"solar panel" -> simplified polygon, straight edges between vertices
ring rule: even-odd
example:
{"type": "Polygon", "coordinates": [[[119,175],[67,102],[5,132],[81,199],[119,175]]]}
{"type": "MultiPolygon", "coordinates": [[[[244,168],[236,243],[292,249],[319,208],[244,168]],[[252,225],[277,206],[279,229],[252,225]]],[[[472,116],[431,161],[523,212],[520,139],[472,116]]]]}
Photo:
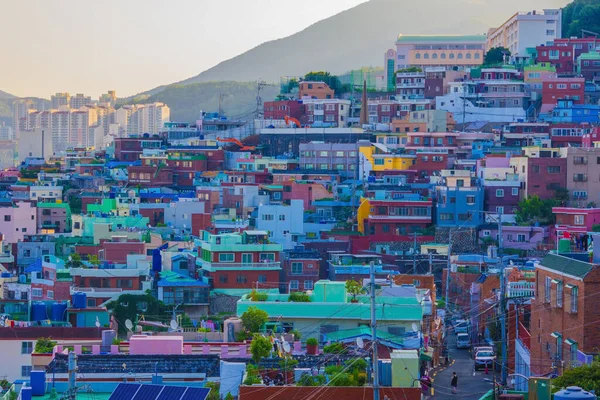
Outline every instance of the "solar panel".
{"type": "Polygon", "coordinates": [[[141,385],[139,384],[120,383],[112,394],[109,398],[109,400],[131,400],[139,389],[141,385]]]}
{"type": "Polygon", "coordinates": [[[182,395],[183,395],[187,388],[186,387],[170,386],[164,386],[164,388],[160,394],[156,399],[157,400],[173,400],[180,399],[182,395]]]}
{"type": "Polygon", "coordinates": [[[135,395],[132,400],[152,400],[156,399],[159,394],[163,390],[164,386],[160,385],[142,385],[135,395]]]}
{"type": "Polygon", "coordinates": [[[185,393],[181,398],[180,400],[205,400],[207,397],[210,391],[210,389],[206,388],[195,388],[189,387],[185,393]]]}

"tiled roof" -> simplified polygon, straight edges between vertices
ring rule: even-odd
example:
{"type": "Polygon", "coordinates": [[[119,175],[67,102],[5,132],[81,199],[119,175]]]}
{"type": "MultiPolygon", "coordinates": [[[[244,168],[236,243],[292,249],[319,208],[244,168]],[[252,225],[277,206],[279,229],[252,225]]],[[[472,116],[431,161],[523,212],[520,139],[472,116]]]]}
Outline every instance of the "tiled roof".
{"type": "Polygon", "coordinates": [[[582,279],[594,268],[594,264],[576,260],[571,258],[554,254],[549,254],[541,261],[541,266],[558,272],[574,276],[582,279]]]}

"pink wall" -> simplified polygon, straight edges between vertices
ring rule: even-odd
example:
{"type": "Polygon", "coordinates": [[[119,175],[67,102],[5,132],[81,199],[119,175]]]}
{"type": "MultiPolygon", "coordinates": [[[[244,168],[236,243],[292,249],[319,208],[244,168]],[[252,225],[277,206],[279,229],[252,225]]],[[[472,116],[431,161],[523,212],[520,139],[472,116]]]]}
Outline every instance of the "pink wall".
{"type": "Polygon", "coordinates": [[[179,336],[173,336],[153,337],[142,335],[133,335],[129,340],[129,353],[132,355],[147,355],[156,354],[167,355],[184,354],[183,341],[183,337],[179,336]]]}
{"type": "Polygon", "coordinates": [[[35,234],[37,231],[37,209],[32,203],[26,202],[18,202],[15,207],[4,207],[0,208],[0,232],[4,237],[4,241],[7,243],[16,243],[23,240],[25,235],[35,234]],[[9,218],[9,222],[5,220],[9,218]]]}

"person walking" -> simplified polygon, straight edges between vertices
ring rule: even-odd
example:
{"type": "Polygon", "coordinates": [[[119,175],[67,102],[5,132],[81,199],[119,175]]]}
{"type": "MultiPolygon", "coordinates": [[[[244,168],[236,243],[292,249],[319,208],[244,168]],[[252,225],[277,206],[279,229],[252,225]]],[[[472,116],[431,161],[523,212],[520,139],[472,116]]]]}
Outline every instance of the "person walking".
{"type": "Polygon", "coordinates": [[[453,373],[451,381],[452,392],[453,394],[457,394],[457,391],[458,377],[455,371],[453,373]]]}

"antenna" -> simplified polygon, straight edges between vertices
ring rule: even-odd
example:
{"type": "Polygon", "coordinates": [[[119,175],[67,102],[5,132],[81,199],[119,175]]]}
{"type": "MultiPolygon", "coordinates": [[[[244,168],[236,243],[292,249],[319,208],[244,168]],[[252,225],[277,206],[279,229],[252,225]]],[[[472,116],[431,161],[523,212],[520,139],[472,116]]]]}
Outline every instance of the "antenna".
{"type": "Polygon", "coordinates": [[[359,336],[356,340],[356,344],[358,348],[363,349],[364,347],[364,340],[360,337],[359,336]]]}
{"type": "Polygon", "coordinates": [[[283,341],[282,346],[285,353],[290,353],[291,349],[290,345],[287,341],[283,341]]]}
{"type": "Polygon", "coordinates": [[[125,322],[125,325],[128,331],[132,331],[133,325],[131,320],[129,319],[128,318],[125,322]]]}

